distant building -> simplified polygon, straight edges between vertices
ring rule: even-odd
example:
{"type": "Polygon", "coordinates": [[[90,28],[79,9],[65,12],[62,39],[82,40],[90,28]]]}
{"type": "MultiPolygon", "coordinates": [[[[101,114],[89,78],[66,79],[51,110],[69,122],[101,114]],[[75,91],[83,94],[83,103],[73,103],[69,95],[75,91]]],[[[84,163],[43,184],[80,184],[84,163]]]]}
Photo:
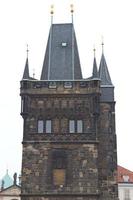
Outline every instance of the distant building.
{"type": "Polygon", "coordinates": [[[5,175],[4,176],[0,181],[0,190],[5,189],[13,185],[13,180],[8,173],[8,170],[7,170],[5,175]]]}
{"type": "Polygon", "coordinates": [[[13,185],[9,187],[5,189],[4,188],[1,192],[0,190],[0,200],[20,200],[21,199],[20,196],[21,190],[20,186],[16,185],[13,185]]]}
{"type": "Polygon", "coordinates": [[[0,200],[20,200],[21,187],[18,185],[17,184],[17,174],[15,173],[14,172],[13,179],[9,176],[8,171],[8,169],[5,176],[4,176],[0,182],[0,189],[1,187],[0,194],[0,200]]]}
{"type": "Polygon", "coordinates": [[[118,167],[118,187],[119,199],[122,200],[133,200],[133,172],[123,167],[119,166],[118,167]]]}

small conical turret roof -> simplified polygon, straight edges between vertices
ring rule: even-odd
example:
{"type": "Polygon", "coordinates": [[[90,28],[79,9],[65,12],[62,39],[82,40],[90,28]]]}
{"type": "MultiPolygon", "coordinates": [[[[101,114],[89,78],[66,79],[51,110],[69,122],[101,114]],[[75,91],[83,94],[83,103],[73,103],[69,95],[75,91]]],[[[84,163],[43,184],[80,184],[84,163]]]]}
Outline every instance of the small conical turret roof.
{"type": "Polygon", "coordinates": [[[103,51],[102,54],[100,62],[99,73],[99,77],[101,80],[101,85],[112,85],[112,83],[108,69],[105,57],[103,51]]]}
{"type": "Polygon", "coordinates": [[[98,72],[96,59],[94,55],[93,68],[93,72],[92,77],[95,78],[99,78],[98,72]]]}
{"type": "Polygon", "coordinates": [[[28,57],[27,57],[25,65],[24,73],[23,74],[23,78],[21,79],[29,79],[29,68],[28,57]]]}

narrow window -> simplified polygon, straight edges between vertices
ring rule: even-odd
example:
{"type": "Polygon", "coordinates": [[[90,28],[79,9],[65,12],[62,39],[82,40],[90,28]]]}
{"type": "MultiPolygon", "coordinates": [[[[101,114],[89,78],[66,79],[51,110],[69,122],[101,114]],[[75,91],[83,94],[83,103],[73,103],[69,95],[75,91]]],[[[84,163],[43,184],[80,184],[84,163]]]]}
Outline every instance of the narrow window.
{"type": "Polygon", "coordinates": [[[24,97],[26,96],[22,97],[21,106],[21,113],[26,113],[28,108],[28,102],[26,97],[24,97]]]}
{"type": "Polygon", "coordinates": [[[83,133],[83,120],[69,120],[69,133],[83,133]]]}
{"type": "Polygon", "coordinates": [[[77,133],[82,133],[83,131],[83,121],[81,120],[77,120],[77,133]]]}
{"type": "Polygon", "coordinates": [[[51,120],[46,120],[46,133],[51,133],[52,132],[51,128],[52,130],[51,125],[51,120]]]}
{"type": "Polygon", "coordinates": [[[75,120],[69,120],[69,131],[70,133],[74,133],[75,131],[75,120]]]}
{"type": "Polygon", "coordinates": [[[38,133],[43,133],[44,129],[44,121],[42,120],[38,120],[38,125],[37,130],[38,128],[38,133]]]}
{"type": "Polygon", "coordinates": [[[125,193],[124,196],[124,200],[130,200],[130,190],[129,189],[125,189],[124,192],[125,193]]]}
{"type": "Polygon", "coordinates": [[[21,113],[23,113],[24,109],[24,99],[22,97],[21,104],[21,113]]]}

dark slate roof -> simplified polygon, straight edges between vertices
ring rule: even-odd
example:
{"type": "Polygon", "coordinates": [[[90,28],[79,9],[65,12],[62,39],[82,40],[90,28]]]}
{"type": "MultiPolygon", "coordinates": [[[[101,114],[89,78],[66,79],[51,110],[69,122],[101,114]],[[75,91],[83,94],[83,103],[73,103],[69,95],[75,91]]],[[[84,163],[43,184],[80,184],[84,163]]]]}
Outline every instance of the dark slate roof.
{"type": "Polygon", "coordinates": [[[79,57],[76,39],[73,24],[69,23],[71,24],[52,24],[50,31],[48,40],[46,50],[41,76],[41,80],[69,80],[82,79],[82,75],[81,70],[79,57]]]}
{"type": "Polygon", "coordinates": [[[29,68],[28,59],[27,57],[25,67],[23,75],[23,78],[21,79],[29,79],[29,68]]]}
{"type": "Polygon", "coordinates": [[[94,78],[98,78],[99,76],[97,66],[96,58],[94,56],[93,67],[93,72],[92,77],[94,78]]]}
{"type": "Polygon", "coordinates": [[[102,53],[100,64],[99,71],[99,77],[101,80],[101,85],[108,85],[106,86],[111,85],[112,85],[112,83],[108,69],[105,58],[104,54],[102,53]]]}

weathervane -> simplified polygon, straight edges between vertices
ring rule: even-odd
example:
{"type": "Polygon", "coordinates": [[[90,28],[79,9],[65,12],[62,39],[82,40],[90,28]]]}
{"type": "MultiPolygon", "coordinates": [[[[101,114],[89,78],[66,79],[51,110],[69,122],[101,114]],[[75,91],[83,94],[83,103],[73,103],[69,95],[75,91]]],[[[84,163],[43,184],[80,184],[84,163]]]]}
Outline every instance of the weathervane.
{"type": "Polygon", "coordinates": [[[72,24],[73,22],[73,17],[74,9],[74,5],[72,3],[70,6],[71,11],[70,9],[72,20],[72,24]]]}

